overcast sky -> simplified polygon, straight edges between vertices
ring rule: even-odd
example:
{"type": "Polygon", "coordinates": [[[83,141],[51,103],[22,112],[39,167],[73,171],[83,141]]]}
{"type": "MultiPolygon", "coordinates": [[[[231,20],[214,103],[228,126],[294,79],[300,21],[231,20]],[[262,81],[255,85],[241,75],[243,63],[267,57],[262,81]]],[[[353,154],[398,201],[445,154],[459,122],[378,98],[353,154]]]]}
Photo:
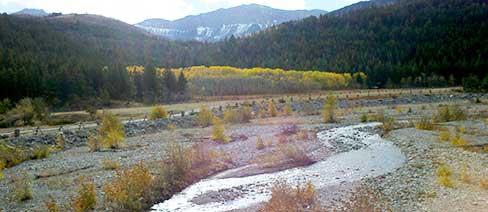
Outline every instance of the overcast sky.
{"type": "Polygon", "coordinates": [[[359,1],[360,0],[0,0],[0,13],[10,13],[18,11],[24,8],[30,8],[43,9],[47,12],[78,13],[85,13],[96,14],[114,18],[133,24],[149,18],[162,18],[172,20],[184,17],[188,15],[194,15],[211,11],[221,8],[226,8],[246,4],[255,3],[270,6],[275,8],[291,10],[300,9],[319,9],[331,11],[359,1]]]}

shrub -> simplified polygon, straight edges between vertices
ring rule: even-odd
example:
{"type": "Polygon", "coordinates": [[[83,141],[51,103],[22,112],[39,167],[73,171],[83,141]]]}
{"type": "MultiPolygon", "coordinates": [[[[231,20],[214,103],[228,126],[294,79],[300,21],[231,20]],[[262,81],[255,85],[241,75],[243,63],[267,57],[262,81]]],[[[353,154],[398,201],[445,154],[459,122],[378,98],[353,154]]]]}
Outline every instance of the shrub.
{"type": "Polygon", "coordinates": [[[314,186],[309,181],[305,186],[301,187],[300,186],[294,187],[289,186],[285,184],[281,183],[276,184],[272,189],[271,199],[261,208],[258,210],[261,212],[270,212],[307,211],[323,211],[320,206],[316,201],[316,194],[314,186]]]}
{"type": "Polygon", "coordinates": [[[245,123],[252,119],[252,111],[250,107],[246,106],[244,106],[244,107],[236,109],[227,109],[224,113],[224,121],[227,123],[245,123]]]}
{"type": "Polygon", "coordinates": [[[167,125],[167,129],[171,131],[175,130],[177,127],[175,124],[171,123],[167,125]]]}
{"type": "Polygon", "coordinates": [[[218,142],[226,143],[230,140],[229,139],[225,134],[225,129],[223,124],[221,120],[217,117],[216,116],[213,120],[212,134],[211,139],[218,142]]]}
{"type": "Polygon", "coordinates": [[[120,148],[125,140],[125,133],[124,128],[121,121],[113,114],[111,113],[104,113],[102,117],[102,123],[98,130],[99,136],[105,147],[111,149],[115,149],[120,148]]]}
{"type": "Polygon", "coordinates": [[[403,111],[403,110],[400,106],[396,106],[395,111],[398,113],[402,113],[403,111]]]}
{"type": "Polygon", "coordinates": [[[156,106],[151,109],[151,114],[150,112],[149,119],[152,120],[162,119],[166,119],[168,118],[168,114],[164,107],[160,106],[156,106]]]}
{"type": "Polygon", "coordinates": [[[24,172],[23,172],[14,177],[13,182],[13,187],[12,185],[14,195],[16,200],[21,201],[25,201],[33,198],[32,185],[32,181],[31,177],[28,173],[24,172]]]}
{"type": "Polygon", "coordinates": [[[441,107],[438,109],[438,113],[436,117],[436,120],[439,122],[444,122],[457,121],[466,120],[467,118],[467,112],[459,106],[457,105],[453,105],[455,106],[445,106],[441,107]]]}
{"type": "Polygon", "coordinates": [[[290,116],[292,113],[292,109],[290,105],[288,104],[286,104],[283,109],[283,112],[285,116],[290,116]]]}
{"type": "Polygon", "coordinates": [[[271,100],[269,100],[268,105],[268,112],[270,117],[276,117],[277,115],[277,110],[275,105],[273,101],[271,100]]]}
{"type": "Polygon", "coordinates": [[[3,175],[3,170],[5,167],[6,166],[3,161],[0,161],[0,181],[3,180],[4,176],[3,175]]]}
{"type": "Polygon", "coordinates": [[[443,186],[446,187],[453,187],[454,185],[453,181],[451,180],[452,170],[451,168],[445,165],[442,165],[438,167],[436,174],[438,183],[443,186]]]}
{"type": "Polygon", "coordinates": [[[257,138],[256,144],[256,148],[257,150],[261,150],[265,148],[264,142],[263,141],[261,137],[259,135],[257,138]]]}
{"type": "Polygon", "coordinates": [[[179,190],[185,186],[185,177],[191,166],[191,163],[188,150],[184,148],[178,143],[173,141],[174,142],[170,142],[165,150],[166,157],[163,161],[160,171],[160,177],[155,180],[156,188],[160,191],[162,197],[169,197],[175,192],[179,190]]]}
{"type": "Polygon", "coordinates": [[[45,203],[46,211],[49,212],[61,212],[61,211],[56,201],[57,200],[54,200],[51,196],[49,199],[44,202],[45,203]]]}
{"type": "Polygon", "coordinates": [[[103,187],[105,194],[106,201],[109,207],[114,211],[142,211],[145,205],[144,202],[150,198],[152,185],[153,185],[153,178],[148,169],[143,163],[141,163],[131,168],[126,169],[117,172],[113,181],[103,187]]]}
{"type": "Polygon", "coordinates": [[[362,114],[360,118],[360,121],[364,123],[364,122],[368,122],[368,115],[366,114],[362,114]]]}
{"type": "Polygon", "coordinates": [[[487,177],[480,179],[480,187],[483,189],[488,190],[488,177],[487,177]]]}
{"type": "Polygon", "coordinates": [[[470,175],[469,175],[467,166],[466,165],[464,166],[463,167],[460,172],[460,180],[465,183],[470,183],[471,181],[470,175]]]}
{"type": "Polygon", "coordinates": [[[395,126],[396,120],[392,117],[386,117],[388,118],[383,118],[382,127],[382,128],[385,132],[386,133],[387,133],[393,130],[394,128],[395,130],[395,126]]]}
{"type": "Polygon", "coordinates": [[[441,129],[441,131],[439,133],[438,140],[441,142],[450,141],[451,139],[451,134],[449,130],[450,129],[441,129]]]}
{"type": "Polygon", "coordinates": [[[31,153],[23,148],[12,146],[14,145],[4,144],[0,143],[0,163],[2,163],[7,167],[12,167],[26,160],[32,159],[30,157],[31,153]]]}
{"type": "Polygon", "coordinates": [[[300,130],[297,134],[297,138],[300,140],[307,140],[309,139],[309,135],[308,131],[304,130],[300,130]]]}
{"type": "Polygon", "coordinates": [[[118,170],[120,167],[119,163],[118,163],[115,161],[105,159],[101,161],[102,167],[106,170],[118,170]]]}
{"type": "Polygon", "coordinates": [[[425,130],[432,130],[434,129],[434,125],[431,120],[432,119],[427,118],[423,118],[415,125],[416,129],[425,130]]]}
{"type": "Polygon", "coordinates": [[[213,118],[213,114],[211,110],[207,107],[202,107],[201,106],[200,111],[198,114],[197,121],[199,126],[206,127],[210,126],[212,122],[213,118]]]}
{"type": "Polygon", "coordinates": [[[49,157],[50,153],[51,150],[49,146],[43,146],[36,148],[33,152],[30,159],[43,159],[49,157]]]}
{"type": "Polygon", "coordinates": [[[81,178],[80,180],[80,184],[77,192],[78,192],[77,196],[74,197],[72,201],[72,208],[77,212],[85,212],[93,210],[95,207],[97,202],[97,198],[93,181],[81,178]]]}
{"type": "Polygon", "coordinates": [[[463,87],[465,92],[476,92],[480,91],[480,84],[481,84],[479,79],[478,76],[474,75],[471,75],[468,77],[463,78],[462,83],[463,87]]]}
{"type": "Polygon", "coordinates": [[[65,139],[63,134],[58,134],[55,139],[56,149],[63,150],[65,149],[65,139]]]}
{"type": "Polygon", "coordinates": [[[258,110],[258,114],[259,118],[266,118],[266,114],[262,106],[260,106],[258,110]]]}
{"type": "Polygon", "coordinates": [[[95,135],[91,134],[88,136],[88,140],[87,145],[89,148],[91,152],[95,152],[101,150],[103,148],[103,144],[101,140],[102,139],[97,138],[95,135]]]}
{"type": "Polygon", "coordinates": [[[458,134],[451,140],[451,144],[455,146],[462,146],[467,145],[468,142],[464,139],[458,134]]]}
{"type": "Polygon", "coordinates": [[[326,102],[326,103],[324,106],[322,115],[323,117],[323,121],[326,123],[331,123],[336,121],[334,112],[336,105],[336,98],[332,95],[328,95],[326,102]]]}
{"type": "Polygon", "coordinates": [[[304,149],[299,146],[300,145],[292,144],[287,145],[285,144],[279,144],[278,147],[281,153],[288,159],[292,160],[295,165],[308,165],[313,163],[313,162],[307,155],[304,149]]]}

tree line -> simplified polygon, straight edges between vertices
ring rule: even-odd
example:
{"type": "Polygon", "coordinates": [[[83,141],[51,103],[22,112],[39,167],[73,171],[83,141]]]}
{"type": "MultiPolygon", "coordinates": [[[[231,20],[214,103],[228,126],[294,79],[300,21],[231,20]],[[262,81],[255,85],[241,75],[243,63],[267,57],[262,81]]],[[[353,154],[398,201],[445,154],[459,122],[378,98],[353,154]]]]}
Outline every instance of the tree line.
{"type": "MultiPolygon", "coordinates": [[[[488,6],[484,0],[400,0],[394,4],[360,9],[337,15],[327,15],[286,23],[254,35],[243,38],[231,38],[218,43],[181,42],[164,40],[150,35],[130,25],[107,18],[88,15],[79,15],[39,18],[10,16],[6,14],[0,15],[0,99],[8,98],[15,103],[26,97],[42,97],[50,105],[56,108],[64,107],[78,108],[85,104],[97,105],[111,100],[151,102],[180,100],[188,97],[175,86],[172,79],[180,76],[161,75],[157,70],[139,73],[128,72],[126,67],[135,64],[140,64],[146,67],[176,68],[198,66],[229,66],[250,69],[257,67],[291,70],[314,70],[340,73],[364,73],[367,77],[360,84],[367,87],[434,87],[462,84],[462,79],[472,75],[481,79],[485,78],[488,62],[483,57],[488,54],[487,38],[488,34],[488,6]]],[[[247,93],[271,93],[283,89],[291,93],[301,89],[336,88],[333,86],[324,86],[315,80],[309,80],[310,84],[304,84],[304,76],[299,80],[263,77],[232,73],[222,80],[201,75],[193,78],[194,83],[187,86],[191,94],[208,95],[247,93]]]]}

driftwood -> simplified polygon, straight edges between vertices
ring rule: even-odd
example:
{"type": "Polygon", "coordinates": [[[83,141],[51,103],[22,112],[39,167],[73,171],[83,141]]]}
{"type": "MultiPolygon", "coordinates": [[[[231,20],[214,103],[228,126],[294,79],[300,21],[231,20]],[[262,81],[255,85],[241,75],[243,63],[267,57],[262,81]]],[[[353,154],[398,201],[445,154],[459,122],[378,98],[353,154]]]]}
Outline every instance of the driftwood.
{"type": "Polygon", "coordinates": [[[69,170],[62,172],[58,172],[54,173],[50,172],[46,172],[38,174],[35,175],[35,179],[46,178],[57,176],[59,176],[73,173],[79,171],[88,169],[94,167],[94,165],[88,165],[90,166],[85,166],[80,168],[69,170]]]}

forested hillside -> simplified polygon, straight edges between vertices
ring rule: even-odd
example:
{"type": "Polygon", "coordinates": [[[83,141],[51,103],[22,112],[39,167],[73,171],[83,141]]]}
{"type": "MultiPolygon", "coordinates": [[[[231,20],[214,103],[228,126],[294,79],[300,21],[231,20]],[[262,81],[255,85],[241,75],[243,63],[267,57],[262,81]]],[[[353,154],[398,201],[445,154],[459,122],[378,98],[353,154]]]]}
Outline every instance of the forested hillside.
{"type": "Polygon", "coordinates": [[[67,101],[99,96],[106,94],[115,99],[129,99],[127,91],[128,87],[126,66],[136,64],[150,65],[154,63],[168,65],[178,67],[188,66],[196,62],[190,59],[197,57],[189,55],[188,45],[196,48],[202,44],[168,42],[156,39],[137,28],[119,21],[98,16],[88,15],[72,15],[44,18],[22,17],[11,16],[3,14],[0,19],[0,99],[7,98],[17,100],[23,97],[43,97],[52,103],[63,103],[67,101]]]}
{"type": "Polygon", "coordinates": [[[287,23],[247,39],[232,39],[219,44],[219,54],[215,63],[243,67],[278,67],[286,69],[325,70],[344,72],[363,71],[367,73],[370,86],[378,85],[383,86],[391,79],[391,84],[397,84],[424,86],[428,85],[427,77],[439,79],[432,74],[442,75],[447,82],[451,74],[458,84],[463,77],[471,73],[484,75],[488,67],[488,61],[484,58],[488,53],[488,6],[486,0],[401,0],[394,4],[355,10],[343,15],[326,15],[319,18],[312,17],[301,21],[287,23]]]}
{"type": "MultiPolygon", "coordinates": [[[[367,76],[367,86],[372,87],[393,87],[440,86],[460,84],[463,78],[471,74],[484,77],[488,68],[488,61],[484,58],[488,53],[488,6],[485,0],[399,0],[393,4],[357,9],[344,13],[309,18],[302,21],[288,22],[253,36],[237,39],[233,38],[217,43],[181,42],[162,40],[126,23],[94,15],[51,15],[47,17],[24,17],[0,15],[0,99],[9,98],[15,102],[24,97],[43,97],[52,105],[57,107],[70,103],[100,98],[122,100],[170,101],[181,93],[164,90],[168,85],[157,87],[156,68],[178,68],[204,65],[209,66],[217,65],[245,68],[263,67],[290,70],[314,70],[343,73],[365,72],[367,76]],[[152,83],[144,84],[146,90],[159,95],[148,99],[134,93],[134,82],[130,82],[127,66],[141,66],[150,67],[143,77],[152,83]]],[[[209,91],[200,93],[206,95],[209,91]]]]}

